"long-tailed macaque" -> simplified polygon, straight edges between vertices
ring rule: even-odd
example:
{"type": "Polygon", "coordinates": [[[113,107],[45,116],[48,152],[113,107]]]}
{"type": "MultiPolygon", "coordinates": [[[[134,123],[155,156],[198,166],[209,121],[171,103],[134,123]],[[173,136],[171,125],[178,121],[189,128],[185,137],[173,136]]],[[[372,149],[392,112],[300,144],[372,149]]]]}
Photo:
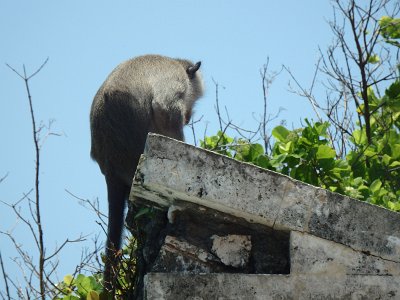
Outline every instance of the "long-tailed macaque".
{"type": "Polygon", "coordinates": [[[106,247],[106,259],[104,275],[105,286],[110,288],[112,279],[111,271],[114,261],[115,250],[120,249],[125,205],[140,155],[143,153],[147,134],[151,132],[162,134],[180,140],[184,139],[183,128],[190,120],[195,102],[203,94],[203,85],[200,70],[200,61],[194,64],[187,60],[170,58],[157,55],[145,55],[124,62],[115,68],[102,85],[96,94],[92,103],[90,115],[91,139],[91,156],[99,165],[107,183],[109,217],[106,247]]]}

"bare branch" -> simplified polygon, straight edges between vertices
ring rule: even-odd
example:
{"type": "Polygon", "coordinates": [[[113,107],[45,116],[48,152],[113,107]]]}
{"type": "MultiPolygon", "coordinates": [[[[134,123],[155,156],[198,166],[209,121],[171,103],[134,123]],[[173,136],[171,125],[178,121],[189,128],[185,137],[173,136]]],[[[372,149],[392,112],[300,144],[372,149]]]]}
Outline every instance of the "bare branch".
{"type": "Polygon", "coordinates": [[[10,293],[9,290],[8,280],[8,276],[5,271],[2,257],[1,252],[0,253],[0,263],[3,277],[5,284],[6,289],[6,293],[7,299],[11,299],[10,293]]]}
{"type": "Polygon", "coordinates": [[[54,253],[44,259],[46,261],[50,260],[54,257],[58,255],[58,254],[67,244],[72,243],[82,242],[86,240],[87,236],[82,236],[81,234],[81,236],[73,240],[67,239],[60,245],[62,246],[57,247],[57,248],[54,252],[54,253]]]}
{"type": "MultiPolygon", "coordinates": [[[[36,157],[35,162],[35,210],[34,219],[36,224],[37,230],[37,235],[33,228],[28,220],[21,218],[28,226],[32,232],[38,247],[39,255],[39,268],[38,273],[40,289],[40,298],[45,299],[46,295],[46,290],[44,274],[45,272],[44,268],[45,258],[44,237],[42,224],[41,220],[40,205],[39,183],[40,169],[40,153],[39,136],[40,128],[38,131],[36,122],[35,117],[32,98],[29,85],[29,80],[38,74],[48,62],[49,58],[47,58],[38,69],[31,74],[32,75],[27,75],[25,65],[23,65],[23,75],[18,72],[14,68],[7,64],[6,65],[24,81],[28,99],[30,111],[30,115],[32,124],[32,131],[36,157]]],[[[16,209],[14,211],[18,213],[16,209]]]]}
{"type": "Polygon", "coordinates": [[[1,183],[8,177],[9,173],[8,171],[4,176],[0,178],[0,183],[1,183]]]}
{"type": "MultiPolygon", "coordinates": [[[[318,120],[322,122],[322,119],[320,114],[318,110],[318,104],[314,97],[312,93],[312,89],[307,90],[301,85],[293,74],[288,67],[284,66],[283,67],[288,73],[299,89],[300,89],[300,93],[296,92],[295,93],[299,94],[299,95],[308,99],[314,111],[317,116],[318,120]]],[[[315,74],[311,85],[312,88],[314,87],[315,79],[315,74]]]]}
{"type": "Polygon", "coordinates": [[[215,107],[217,114],[220,127],[220,131],[223,131],[222,120],[221,113],[220,115],[219,98],[219,83],[213,79],[212,79],[215,86],[215,95],[216,105],[215,107]]]}
{"type": "Polygon", "coordinates": [[[107,214],[103,213],[100,209],[99,207],[100,207],[99,201],[96,197],[96,199],[92,201],[91,200],[82,198],[74,194],[70,191],[66,189],[65,188],[65,192],[66,192],[74,198],[80,201],[80,202],[84,207],[86,203],[88,206],[89,204],[90,209],[95,212],[95,213],[100,220],[104,225],[107,225],[107,221],[106,221],[108,218],[107,214]]]}
{"type": "Polygon", "coordinates": [[[276,72],[269,72],[268,67],[269,69],[269,57],[267,57],[267,62],[260,71],[261,81],[262,79],[263,102],[263,109],[262,120],[260,125],[261,133],[261,138],[263,139],[265,152],[267,153],[268,149],[271,148],[270,142],[270,138],[267,134],[267,129],[268,123],[278,117],[281,111],[281,108],[278,112],[275,117],[271,117],[271,114],[267,114],[268,94],[270,89],[273,82],[276,78],[282,71],[283,66],[280,71],[276,72]]]}
{"type": "Polygon", "coordinates": [[[198,123],[203,119],[204,115],[200,116],[197,120],[194,120],[193,117],[188,125],[191,129],[193,138],[194,145],[197,146],[197,140],[195,132],[195,127],[194,125],[198,123]]]}

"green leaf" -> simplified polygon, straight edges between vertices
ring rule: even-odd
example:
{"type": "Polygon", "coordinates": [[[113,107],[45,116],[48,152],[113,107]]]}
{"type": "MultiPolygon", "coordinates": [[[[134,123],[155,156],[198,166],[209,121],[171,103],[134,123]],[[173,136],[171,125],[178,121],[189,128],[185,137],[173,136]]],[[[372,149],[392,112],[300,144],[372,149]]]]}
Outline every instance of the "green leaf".
{"type": "Polygon", "coordinates": [[[380,101],[375,94],[374,89],[372,87],[368,87],[367,90],[367,94],[369,102],[370,109],[375,109],[380,102],[380,101]]]}
{"type": "Polygon", "coordinates": [[[373,157],[377,155],[377,152],[370,147],[369,147],[364,151],[364,155],[368,157],[373,157]]]}
{"type": "Polygon", "coordinates": [[[76,282],[77,292],[80,296],[84,296],[84,298],[91,289],[90,285],[90,281],[87,277],[82,274],[79,274],[76,279],[76,282]]]}
{"type": "Polygon", "coordinates": [[[382,182],[378,179],[377,179],[373,181],[370,186],[370,190],[374,193],[377,193],[382,186],[382,182]]]}
{"type": "Polygon", "coordinates": [[[336,157],[336,153],[334,149],[327,145],[319,145],[318,148],[316,155],[316,157],[318,160],[323,159],[327,159],[334,158],[336,157]]]}
{"type": "Polygon", "coordinates": [[[385,153],[382,157],[382,161],[384,165],[388,166],[389,165],[392,158],[390,158],[392,157],[386,154],[385,153]]]}
{"type": "Polygon", "coordinates": [[[323,171],[327,172],[328,171],[332,171],[332,174],[330,175],[335,175],[339,176],[340,174],[341,169],[336,169],[336,173],[334,169],[333,169],[335,165],[335,160],[332,158],[326,158],[322,159],[318,159],[319,167],[323,169],[323,171]]]}
{"type": "Polygon", "coordinates": [[[400,81],[398,80],[393,83],[386,89],[385,94],[391,99],[395,99],[399,97],[400,97],[400,81]]]}
{"type": "Polygon", "coordinates": [[[311,165],[307,164],[301,164],[297,169],[295,173],[295,178],[300,180],[317,186],[318,184],[318,177],[311,165]]]}
{"type": "Polygon", "coordinates": [[[267,168],[271,167],[271,165],[269,159],[266,155],[260,155],[255,162],[256,165],[263,168],[267,168]]]}
{"type": "Polygon", "coordinates": [[[290,141],[286,143],[279,143],[279,148],[281,153],[289,153],[291,149],[291,146],[294,144],[292,143],[294,142],[290,141]]]}
{"type": "Polygon", "coordinates": [[[271,165],[276,168],[282,167],[281,166],[281,165],[285,159],[286,159],[287,155],[285,152],[284,154],[280,154],[273,157],[270,161],[271,165]]]}
{"type": "Polygon", "coordinates": [[[364,130],[356,129],[358,130],[354,130],[352,135],[354,140],[354,143],[358,145],[362,145],[366,144],[367,140],[367,138],[364,130]]]}
{"type": "Polygon", "coordinates": [[[278,140],[281,141],[285,141],[290,132],[290,131],[285,128],[285,127],[280,125],[280,126],[275,127],[272,131],[272,135],[278,140]]]}
{"type": "Polygon", "coordinates": [[[251,162],[255,162],[255,161],[259,156],[264,154],[264,149],[262,145],[257,143],[253,144],[251,144],[249,154],[251,161],[251,162]]]}
{"type": "Polygon", "coordinates": [[[217,135],[220,139],[220,143],[218,144],[222,145],[231,144],[234,140],[234,139],[230,137],[221,131],[218,131],[217,135]]]}
{"type": "Polygon", "coordinates": [[[323,123],[317,123],[314,125],[317,131],[318,135],[326,137],[327,132],[327,128],[328,129],[330,125],[329,122],[325,122],[323,123]]]}
{"type": "Polygon", "coordinates": [[[380,61],[380,59],[378,55],[376,54],[374,54],[370,56],[368,60],[368,63],[375,64],[379,63],[380,61]]]}
{"type": "Polygon", "coordinates": [[[87,297],[90,292],[93,291],[100,292],[102,291],[102,287],[100,283],[96,280],[94,276],[86,276],[82,274],[80,274],[76,277],[75,282],[75,284],[77,288],[77,293],[82,297],[87,297]]]}
{"type": "Polygon", "coordinates": [[[80,298],[76,296],[69,295],[65,297],[64,296],[63,300],[80,300],[80,298]]]}
{"type": "Polygon", "coordinates": [[[392,210],[396,211],[400,211],[400,202],[396,202],[388,201],[388,208],[390,208],[392,210]]]}
{"type": "Polygon", "coordinates": [[[142,216],[150,213],[151,212],[151,208],[147,207],[143,208],[141,208],[138,213],[134,216],[134,219],[136,219],[142,216]]]}
{"type": "Polygon", "coordinates": [[[392,162],[389,166],[391,168],[397,167],[400,166],[400,161],[396,161],[392,162]]]}
{"type": "Polygon", "coordinates": [[[89,300],[99,300],[100,298],[99,294],[96,291],[92,290],[87,294],[87,295],[86,299],[89,300]]]}
{"type": "Polygon", "coordinates": [[[300,137],[298,141],[299,143],[299,144],[307,146],[312,146],[313,144],[310,140],[305,137],[301,136],[303,137],[300,137]]]}
{"type": "Polygon", "coordinates": [[[234,158],[243,161],[252,163],[256,163],[256,161],[257,157],[264,154],[264,149],[262,145],[257,143],[252,143],[249,141],[241,139],[239,139],[237,143],[239,144],[231,147],[236,151],[234,158]]]}
{"type": "Polygon", "coordinates": [[[72,284],[73,280],[74,279],[72,275],[68,274],[69,275],[64,276],[63,280],[66,285],[70,286],[72,284]]]}
{"type": "MultiPolygon", "coordinates": [[[[240,144],[236,146],[235,145],[234,150],[236,150],[236,154],[235,158],[242,158],[243,161],[243,158],[249,155],[250,151],[250,145],[248,144],[240,144]]],[[[240,141],[237,142],[240,143],[240,141]]]]}

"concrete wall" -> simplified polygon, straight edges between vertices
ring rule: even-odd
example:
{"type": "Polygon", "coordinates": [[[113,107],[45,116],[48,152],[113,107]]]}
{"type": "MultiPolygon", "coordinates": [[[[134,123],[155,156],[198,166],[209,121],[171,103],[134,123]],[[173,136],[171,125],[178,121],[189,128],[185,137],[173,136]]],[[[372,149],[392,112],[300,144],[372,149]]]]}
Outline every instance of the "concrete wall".
{"type": "Polygon", "coordinates": [[[244,163],[158,135],[149,135],[145,152],[138,167],[131,194],[131,200],[141,197],[150,203],[168,207],[184,202],[212,209],[249,222],[266,226],[274,230],[290,231],[290,275],[209,274],[205,275],[194,275],[159,273],[146,275],[146,294],[148,299],[351,299],[400,299],[400,214],[302,183],[285,176],[244,163]]]}

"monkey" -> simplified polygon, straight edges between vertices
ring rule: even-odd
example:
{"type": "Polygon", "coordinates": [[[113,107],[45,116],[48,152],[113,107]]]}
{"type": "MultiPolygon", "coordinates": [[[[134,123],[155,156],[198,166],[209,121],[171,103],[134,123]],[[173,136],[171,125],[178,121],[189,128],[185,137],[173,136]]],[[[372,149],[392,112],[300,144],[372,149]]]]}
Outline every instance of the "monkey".
{"type": "Polygon", "coordinates": [[[95,95],[90,111],[91,147],[91,158],[97,162],[105,178],[107,187],[108,207],[108,220],[104,281],[106,289],[111,288],[113,257],[120,248],[123,225],[124,211],[134,175],[140,156],[144,150],[147,134],[151,132],[161,134],[179,140],[184,141],[183,127],[190,121],[195,103],[203,94],[203,82],[200,70],[201,62],[194,63],[184,59],[176,59],[158,55],[145,55],[131,59],[120,64],[110,73],[95,95]]]}

